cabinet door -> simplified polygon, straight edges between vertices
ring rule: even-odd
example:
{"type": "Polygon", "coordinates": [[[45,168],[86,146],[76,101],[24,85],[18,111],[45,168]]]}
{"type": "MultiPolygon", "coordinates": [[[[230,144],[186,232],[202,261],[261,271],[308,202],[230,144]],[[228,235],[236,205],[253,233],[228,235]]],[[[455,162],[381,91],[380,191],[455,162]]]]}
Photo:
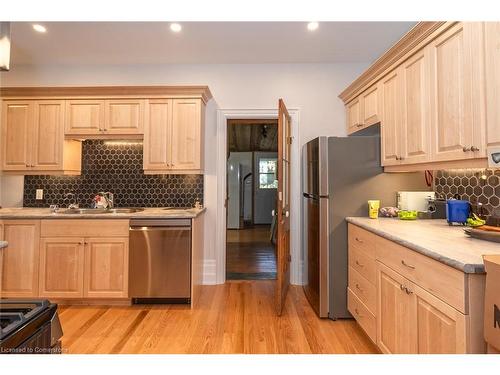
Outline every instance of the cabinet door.
{"type": "Polygon", "coordinates": [[[473,78],[471,48],[471,28],[469,23],[457,23],[433,41],[430,45],[429,52],[430,58],[431,96],[432,161],[456,160],[474,157],[474,153],[470,150],[473,144],[473,131],[474,125],[473,100],[478,98],[473,98],[473,78]]]}
{"type": "Polygon", "coordinates": [[[74,298],[83,297],[84,238],[70,237],[58,237],[56,238],[43,238],[40,242],[40,275],[39,279],[40,291],[39,293],[40,297],[66,298],[74,298]]]}
{"type": "Polygon", "coordinates": [[[105,121],[104,134],[117,134],[121,135],[134,134],[143,134],[144,124],[144,100],[132,99],[118,99],[114,100],[105,100],[105,121]]]}
{"type": "Polygon", "coordinates": [[[364,127],[372,125],[377,123],[380,121],[379,114],[380,110],[379,103],[379,96],[378,85],[374,85],[361,94],[362,100],[361,99],[362,107],[362,121],[364,127]]]}
{"type": "Polygon", "coordinates": [[[402,98],[401,69],[396,69],[383,78],[380,85],[382,104],[381,136],[382,140],[382,165],[384,166],[400,164],[401,148],[400,142],[402,117],[402,98]]]}
{"type": "Polygon", "coordinates": [[[377,261],[378,283],[377,320],[377,344],[384,353],[401,354],[416,353],[414,333],[414,312],[412,295],[407,293],[403,288],[412,285],[409,281],[399,274],[377,261]]]}
{"type": "Polygon", "coordinates": [[[6,171],[21,171],[29,169],[30,161],[31,143],[29,142],[30,138],[30,131],[33,121],[34,104],[30,101],[4,101],[2,111],[2,143],[3,155],[2,169],[6,171]]]}
{"type": "Polygon", "coordinates": [[[173,99],[172,139],[171,150],[172,148],[172,158],[171,169],[176,170],[201,170],[201,154],[202,142],[201,125],[202,121],[201,112],[201,99],[173,99]]]}
{"type": "Polygon", "coordinates": [[[500,22],[484,22],[485,54],[485,65],[486,99],[487,120],[486,139],[486,146],[500,146],[500,22]]]}
{"type": "Polygon", "coordinates": [[[354,132],[363,126],[361,119],[361,106],[360,97],[357,97],[350,102],[346,105],[347,117],[347,128],[348,134],[354,132]]]}
{"type": "Polygon", "coordinates": [[[416,320],[412,322],[416,330],[417,350],[418,354],[443,354],[466,353],[466,317],[455,309],[432,295],[418,286],[413,285],[411,288],[415,295],[416,320]]]}
{"type": "Polygon", "coordinates": [[[126,298],[128,295],[128,238],[90,238],[85,240],[85,261],[84,284],[84,297],[93,298],[126,298]]]}
{"type": "Polygon", "coordinates": [[[402,164],[409,164],[429,161],[431,144],[430,135],[430,116],[429,85],[429,66],[428,49],[423,49],[402,64],[403,100],[403,116],[401,136],[401,148],[402,164]]]}
{"type": "Polygon", "coordinates": [[[39,101],[35,102],[35,116],[33,124],[32,135],[31,169],[36,170],[61,170],[63,166],[64,127],[64,101],[60,100],[53,101],[48,100],[44,101],[39,101]]]}
{"type": "Polygon", "coordinates": [[[1,297],[36,297],[38,293],[39,236],[39,221],[19,220],[6,220],[3,222],[4,228],[4,238],[9,244],[8,248],[3,249],[2,280],[2,289],[0,293],[1,297]]]}
{"type": "Polygon", "coordinates": [[[65,133],[67,135],[100,135],[104,130],[104,100],[99,100],[81,99],[79,100],[66,100],[66,110],[65,133]]]}
{"type": "Polygon", "coordinates": [[[150,100],[147,106],[145,130],[144,135],[144,170],[169,170],[171,163],[171,153],[172,119],[172,99],[159,99],[157,100],[150,100]]]}

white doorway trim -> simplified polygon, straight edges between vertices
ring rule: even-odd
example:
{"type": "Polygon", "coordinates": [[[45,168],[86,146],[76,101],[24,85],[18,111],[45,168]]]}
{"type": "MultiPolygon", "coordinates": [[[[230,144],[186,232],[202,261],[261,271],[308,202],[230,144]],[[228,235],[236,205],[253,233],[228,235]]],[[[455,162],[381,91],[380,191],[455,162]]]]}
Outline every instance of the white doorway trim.
{"type": "MultiPolygon", "coordinates": [[[[217,212],[215,247],[216,277],[216,284],[225,284],[226,276],[226,209],[225,204],[226,194],[227,152],[227,120],[232,119],[278,119],[278,109],[218,109],[217,114],[217,212]]],[[[301,248],[300,214],[301,208],[300,185],[300,156],[299,135],[300,109],[287,109],[292,119],[292,129],[291,133],[293,138],[291,154],[291,168],[293,172],[291,182],[291,213],[292,217],[291,224],[291,264],[290,283],[295,284],[301,284],[302,269],[301,248]]]]}

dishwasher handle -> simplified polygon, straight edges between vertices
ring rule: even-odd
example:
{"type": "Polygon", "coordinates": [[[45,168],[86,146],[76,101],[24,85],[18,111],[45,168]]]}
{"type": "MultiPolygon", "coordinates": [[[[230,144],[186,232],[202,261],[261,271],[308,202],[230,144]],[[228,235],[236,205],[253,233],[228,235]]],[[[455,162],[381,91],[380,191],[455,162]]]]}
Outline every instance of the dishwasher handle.
{"type": "Polygon", "coordinates": [[[149,228],[156,227],[160,228],[171,227],[186,227],[191,228],[191,219],[132,219],[130,222],[130,228],[145,228],[145,227],[149,228]]]}
{"type": "Polygon", "coordinates": [[[132,225],[129,229],[129,232],[142,232],[163,231],[191,231],[191,228],[186,226],[180,227],[173,227],[175,226],[169,227],[132,227],[132,225]]]}

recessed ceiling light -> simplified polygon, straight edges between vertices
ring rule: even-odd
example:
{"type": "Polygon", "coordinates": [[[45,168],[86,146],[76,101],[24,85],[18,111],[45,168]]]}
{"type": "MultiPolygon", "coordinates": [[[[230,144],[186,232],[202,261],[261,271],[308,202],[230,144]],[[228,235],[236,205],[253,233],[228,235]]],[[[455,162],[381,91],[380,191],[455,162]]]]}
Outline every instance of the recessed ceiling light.
{"type": "Polygon", "coordinates": [[[182,26],[178,23],[171,23],[170,26],[171,31],[176,32],[180,32],[182,28],[182,26]]]}
{"type": "Polygon", "coordinates": [[[309,31],[313,31],[315,30],[319,27],[319,23],[317,22],[310,22],[307,24],[307,28],[309,31]]]}
{"type": "Polygon", "coordinates": [[[45,33],[47,31],[46,27],[42,26],[44,25],[37,24],[33,24],[32,26],[34,30],[41,33],[45,33]]]}

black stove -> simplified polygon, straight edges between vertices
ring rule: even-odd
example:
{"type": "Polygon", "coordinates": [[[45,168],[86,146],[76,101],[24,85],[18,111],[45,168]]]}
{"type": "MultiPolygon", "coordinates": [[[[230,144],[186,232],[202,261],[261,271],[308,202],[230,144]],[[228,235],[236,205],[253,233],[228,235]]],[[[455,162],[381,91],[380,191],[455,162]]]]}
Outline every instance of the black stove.
{"type": "Polygon", "coordinates": [[[59,341],[62,336],[62,332],[57,313],[57,305],[45,300],[11,299],[0,299],[0,353],[32,354],[53,353],[60,352],[60,346],[59,341]]]}

